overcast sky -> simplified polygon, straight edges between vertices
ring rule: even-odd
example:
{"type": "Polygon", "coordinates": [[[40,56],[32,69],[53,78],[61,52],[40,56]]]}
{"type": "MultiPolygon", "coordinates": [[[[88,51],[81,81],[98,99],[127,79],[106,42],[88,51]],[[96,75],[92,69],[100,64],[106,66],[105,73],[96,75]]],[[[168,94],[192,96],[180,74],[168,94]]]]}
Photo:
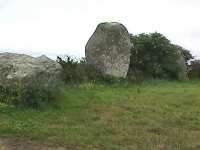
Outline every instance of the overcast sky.
{"type": "Polygon", "coordinates": [[[0,51],[6,51],[30,54],[36,56],[44,54],[52,58],[56,58],[57,55],[62,55],[66,54],[78,57],[84,56],[85,46],[86,43],[94,31],[98,23],[103,22],[120,22],[126,26],[130,33],[134,34],[154,32],[156,31],[162,33],[174,43],[182,46],[192,51],[193,55],[200,57],[200,0],[0,0],[0,51]]]}

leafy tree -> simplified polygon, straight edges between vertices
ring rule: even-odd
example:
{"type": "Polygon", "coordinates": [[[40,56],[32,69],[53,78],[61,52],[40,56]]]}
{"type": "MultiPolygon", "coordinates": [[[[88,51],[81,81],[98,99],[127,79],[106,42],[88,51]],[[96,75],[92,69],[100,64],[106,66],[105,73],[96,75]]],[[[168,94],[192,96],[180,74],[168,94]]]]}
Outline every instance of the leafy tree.
{"type": "Polygon", "coordinates": [[[132,47],[131,52],[131,60],[129,72],[128,76],[137,80],[141,78],[144,79],[149,78],[170,79],[177,79],[182,80],[186,78],[186,67],[184,63],[185,61],[183,54],[180,49],[180,47],[179,46],[179,50],[176,45],[171,44],[171,42],[163,35],[159,33],[155,32],[156,33],[145,34],[141,34],[134,36],[135,35],[130,35],[131,42],[132,42],[134,46],[132,47]]]}

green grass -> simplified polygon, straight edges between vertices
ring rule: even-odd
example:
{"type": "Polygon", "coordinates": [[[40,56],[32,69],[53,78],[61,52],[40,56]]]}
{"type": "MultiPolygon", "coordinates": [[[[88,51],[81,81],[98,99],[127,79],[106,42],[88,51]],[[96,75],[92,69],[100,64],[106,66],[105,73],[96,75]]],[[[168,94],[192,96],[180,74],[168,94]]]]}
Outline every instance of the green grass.
{"type": "Polygon", "coordinates": [[[63,90],[63,94],[58,104],[41,109],[28,109],[16,108],[0,104],[0,137],[5,138],[16,138],[30,140],[37,143],[46,143],[50,145],[57,145],[66,147],[66,149],[77,149],[84,150],[88,149],[107,150],[165,150],[200,150],[200,81],[177,82],[155,81],[141,84],[133,84],[121,83],[109,85],[97,84],[88,84],[76,86],[68,86],[63,90]]]}

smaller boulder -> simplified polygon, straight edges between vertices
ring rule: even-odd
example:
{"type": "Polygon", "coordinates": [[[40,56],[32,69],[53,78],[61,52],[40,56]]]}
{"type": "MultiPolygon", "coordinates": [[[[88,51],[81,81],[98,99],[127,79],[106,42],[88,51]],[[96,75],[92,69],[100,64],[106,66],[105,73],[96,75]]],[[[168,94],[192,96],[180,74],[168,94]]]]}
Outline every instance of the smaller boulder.
{"type": "Polygon", "coordinates": [[[45,56],[43,56],[36,58],[26,55],[22,54],[8,53],[0,53],[0,86],[1,90],[0,97],[0,101],[8,102],[12,103],[15,102],[31,104],[33,103],[36,104],[40,102],[50,101],[55,95],[54,91],[56,91],[62,81],[61,75],[62,73],[62,67],[57,62],[52,60],[45,56]]]}

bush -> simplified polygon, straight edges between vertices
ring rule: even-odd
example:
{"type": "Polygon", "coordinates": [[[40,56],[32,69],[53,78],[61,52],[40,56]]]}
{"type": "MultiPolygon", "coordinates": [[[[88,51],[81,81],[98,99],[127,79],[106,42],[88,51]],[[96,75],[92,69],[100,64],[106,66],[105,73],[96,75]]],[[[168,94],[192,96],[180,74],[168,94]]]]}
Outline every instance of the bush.
{"type": "Polygon", "coordinates": [[[69,56],[68,56],[61,57],[57,57],[57,62],[62,66],[64,71],[63,72],[63,76],[65,83],[74,83],[91,82],[95,82],[101,80],[102,76],[102,75],[94,66],[87,64],[87,63],[84,57],[80,60],[79,61],[74,59],[69,56]]]}
{"type": "Polygon", "coordinates": [[[0,102],[7,103],[5,104],[10,104],[16,106],[31,107],[36,108],[44,106],[51,102],[53,102],[55,101],[57,96],[59,96],[61,84],[59,83],[53,88],[51,85],[48,89],[49,84],[44,84],[40,82],[36,81],[32,81],[32,83],[30,84],[22,84],[18,83],[17,85],[13,85],[13,87],[7,87],[0,85],[0,102]]]}
{"type": "Polygon", "coordinates": [[[128,75],[129,79],[137,80],[152,79],[175,79],[182,80],[187,78],[186,71],[186,66],[185,61],[187,61],[192,57],[188,51],[179,46],[171,44],[171,42],[163,35],[159,33],[151,33],[149,34],[140,34],[135,36],[131,35],[130,37],[132,42],[134,46],[131,50],[131,60],[128,75]]]}

